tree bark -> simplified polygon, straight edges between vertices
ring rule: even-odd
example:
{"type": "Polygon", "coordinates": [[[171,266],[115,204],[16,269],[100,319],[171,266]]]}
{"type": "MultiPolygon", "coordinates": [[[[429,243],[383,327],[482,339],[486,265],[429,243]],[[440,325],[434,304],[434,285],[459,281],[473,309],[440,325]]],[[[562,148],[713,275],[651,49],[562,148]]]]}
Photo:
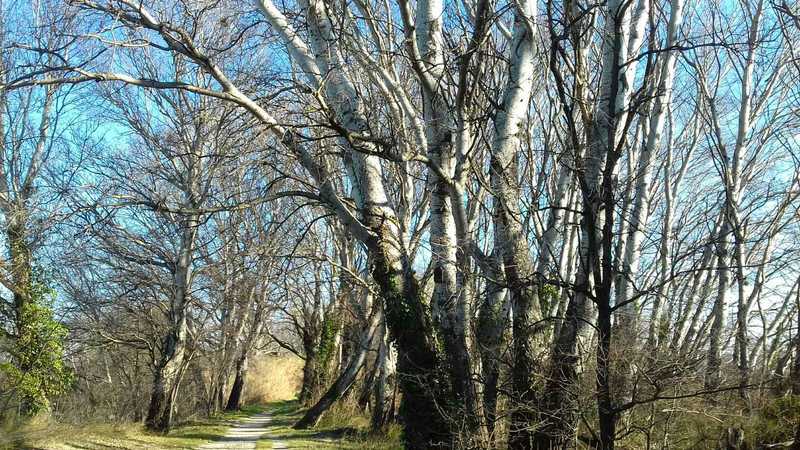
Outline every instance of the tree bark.
{"type": "MultiPolygon", "coordinates": [[[[468,287],[465,282],[464,270],[460,276],[457,259],[458,243],[453,203],[462,199],[451,197],[448,181],[432,169],[428,173],[431,196],[429,213],[430,221],[430,241],[432,258],[434,287],[431,300],[433,318],[444,347],[444,362],[449,375],[449,383],[453,399],[442,406],[447,408],[452,422],[451,426],[462,437],[464,446],[472,446],[480,440],[481,415],[477,392],[472,373],[472,360],[467,341],[468,298],[464,294],[468,287]]],[[[428,152],[431,161],[449,179],[453,178],[456,162],[454,139],[456,132],[455,122],[445,94],[438,88],[434,90],[422,89],[423,114],[428,152]]],[[[417,3],[415,26],[421,65],[426,74],[436,79],[442,78],[445,69],[443,28],[444,4],[441,0],[422,0],[417,3]]]]}
{"type": "MultiPolygon", "coordinates": [[[[150,403],[145,421],[145,427],[153,431],[168,432],[172,424],[173,402],[185,361],[188,330],[186,312],[192,276],[192,262],[198,223],[198,215],[189,215],[181,220],[181,239],[173,276],[173,295],[170,301],[170,308],[168,316],[169,330],[163,342],[160,361],[156,368],[150,403]]],[[[187,202],[191,203],[195,201],[190,193],[192,188],[187,188],[187,202]]],[[[186,179],[194,180],[190,173],[186,179]]],[[[197,207],[196,203],[191,206],[197,207]]]]}
{"type": "Polygon", "coordinates": [[[376,258],[373,269],[373,277],[378,284],[385,303],[387,326],[398,348],[397,375],[402,395],[399,411],[404,423],[404,437],[405,447],[410,450],[422,450],[438,446],[447,448],[452,446],[452,439],[447,421],[441,414],[439,398],[441,394],[441,382],[437,374],[439,359],[432,336],[432,326],[426,313],[419,286],[406,261],[383,258],[376,258]]]}
{"type": "Polygon", "coordinates": [[[164,345],[165,349],[155,373],[148,410],[145,420],[145,427],[151,431],[164,432],[169,431],[172,424],[174,392],[177,388],[185,351],[185,338],[186,328],[184,319],[178,329],[170,333],[166,338],[164,345]]]}
{"type": "Polygon", "coordinates": [[[308,404],[312,401],[316,391],[319,386],[319,373],[316,348],[316,343],[313,342],[309,344],[306,343],[306,338],[304,335],[303,342],[304,340],[305,356],[302,372],[303,374],[300,392],[298,398],[299,403],[304,405],[308,404]]]}
{"type": "Polygon", "coordinates": [[[507,291],[504,286],[505,282],[502,271],[502,262],[498,256],[494,255],[500,270],[493,274],[487,274],[486,287],[486,293],[479,312],[478,327],[476,334],[478,349],[480,353],[483,382],[483,407],[490,446],[497,437],[494,436],[497,408],[499,373],[500,375],[500,358],[504,332],[508,321],[509,305],[507,291]]]}
{"type": "Polygon", "coordinates": [[[718,268],[718,281],[717,292],[712,311],[712,322],[709,334],[709,342],[705,382],[706,389],[716,389],[720,383],[720,379],[722,344],[722,333],[724,329],[727,290],[729,286],[729,274],[728,235],[730,231],[729,224],[726,219],[719,234],[717,246],[718,268]]]}
{"type": "Polygon", "coordinates": [[[511,418],[509,441],[509,449],[531,448],[531,430],[536,418],[534,384],[533,375],[537,367],[541,348],[541,332],[544,327],[541,320],[541,307],[538,292],[539,286],[525,233],[522,227],[522,216],[519,205],[520,189],[518,182],[519,131],[527,113],[533,84],[534,68],[536,2],[525,0],[515,7],[513,40],[509,77],[505,90],[502,107],[498,112],[494,124],[494,136],[491,148],[491,184],[495,194],[494,223],[496,230],[495,243],[503,262],[513,313],[512,333],[513,347],[512,387],[515,406],[511,418]]]}
{"type": "Polygon", "coordinates": [[[332,385],[322,396],[293,427],[296,429],[306,429],[315,426],[326,411],[351,388],[366,359],[367,353],[370,348],[372,340],[377,336],[377,331],[383,320],[383,315],[380,307],[376,305],[374,308],[375,311],[367,327],[363,330],[357,351],[353,356],[343,372],[339,376],[332,385]]]}
{"type": "MultiPolygon", "coordinates": [[[[22,207],[5,211],[8,216],[6,231],[11,271],[11,278],[14,286],[13,297],[14,326],[17,335],[22,334],[22,330],[30,326],[28,316],[25,311],[32,300],[30,296],[32,272],[32,253],[28,242],[27,213],[22,207]]],[[[34,414],[36,410],[35,400],[23,395],[20,399],[19,409],[22,415],[27,416],[34,414]]],[[[13,361],[21,373],[26,373],[32,369],[29,358],[22,360],[13,361]]]]}
{"type": "Polygon", "coordinates": [[[235,411],[240,408],[247,372],[248,372],[249,360],[248,354],[244,352],[237,361],[234,381],[225,407],[225,411],[235,411]]]}
{"type": "Polygon", "coordinates": [[[379,325],[379,337],[378,354],[376,358],[377,369],[376,378],[373,388],[373,399],[371,421],[371,430],[376,431],[383,430],[388,422],[389,419],[388,390],[389,379],[391,371],[389,353],[390,351],[387,339],[385,321],[379,325]]]}

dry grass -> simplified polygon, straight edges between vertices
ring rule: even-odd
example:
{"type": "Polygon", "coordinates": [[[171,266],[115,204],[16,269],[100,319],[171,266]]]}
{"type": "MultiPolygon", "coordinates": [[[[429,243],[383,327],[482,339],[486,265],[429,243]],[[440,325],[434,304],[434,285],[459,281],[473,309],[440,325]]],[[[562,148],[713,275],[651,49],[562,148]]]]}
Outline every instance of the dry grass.
{"type": "Polygon", "coordinates": [[[253,359],[245,387],[244,404],[265,404],[278,401],[293,400],[297,395],[301,386],[303,361],[295,355],[258,355],[253,359]]]}
{"type": "Polygon", "coordinates": [[[266,450],[274,447],[276,442],[281,442],[291,449],[340,450],[398,450],[402,448],[400,425],[392,424],[384,435],[370,434],[366,429],[369,419],[354,406],[338,403],[333,406],[314,429],[306,430],[296,430],[290,427],[306,412],[296,401],[285,401],[267,405],[267,409],[273,417],[267,433],[258,443],[257,448],[266,450]]]}
{"type": "MultiPolygon", "coordinates": [[[[205,442],[219,438],[239,414],[233,413],[213,418],[196,420],[181,424],[166,436],[147,432],[141,424],[125,423],[84,423],[77,425],[59,423],[45,417],[36,419],[22,426],[0,428],[0,450],[23,448],[50,449],[115,449],[178,449],[193,448],[205,442]]],[[[295,399],[302,380],[302,360],[296,356],[280,355],[257,355],[252,361],[245,389],[243,404],[248,405],[262,405],[274,402],[295,399]]]]}
{"type": "Polygon", "coordinates": [[[368,433],[369,417],[356,405],[346,402],[336,403],[323,418],[319,426],[312,430],[294,430],[290,427],[301,417],[304,411],[295,401],[302,379],[302,360],[294,356],[276,355],[260,355],[253,359],[245,390],[244,404],[264,406],[247,406],[241,411],[182,424],[166,435],[147,432],[141,424],[125,423],[86,423],[79,425],[58,423],[46,418],[37,419],[13,431],[0,429],[0,449],[94,450],[107,449],[129,450],[140,449],[190,449],[223,436],[230,425],[238,419],[259,412],[266,407],[274,416],[267,435],[258,442],[258,449],[269,449],[277,442],[284,442],[292,448],[365,450],[392,450],[400,448],[400,427],[393,424],[385,435],[376,435],[368,433]]]}
{"type": "Polygon", "coordinates": [[[188,423],[177,428],[166,435],[147,432],[141,424],[124,423],[118,424],[84,424],[80,426],[43,422],[27,425],[6,439],[0,439],[0,449],[13,449],[22,448],[56,450],[87,449],[190,449],[209,441],[219,439],[231,424],[226,420],[215,419],[206,421],[188,423]]]}

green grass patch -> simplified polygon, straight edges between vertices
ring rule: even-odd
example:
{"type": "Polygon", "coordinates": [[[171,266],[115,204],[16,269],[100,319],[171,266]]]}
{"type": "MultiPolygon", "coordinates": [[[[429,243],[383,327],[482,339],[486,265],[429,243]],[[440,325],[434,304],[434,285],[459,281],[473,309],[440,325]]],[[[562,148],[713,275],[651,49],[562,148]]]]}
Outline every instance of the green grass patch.
{"type": "Polygon", "coordinates": [[[68,450],[79,449],[84,450],[115,449],[119,450],[148,449],[191,449],[210,441],[220,439],[237,420],[263,411],[263,407],[249,406],[238,411],[222,413],[207,419],[191,421],[177,426],[167,434],[163,434],[148,432],[142,424],[124,423],[115,424],[103,423],[94,423],[77,425],[61,424],[43,420],[34,421],[0,439],[0,449],[17,449],[68,450]]]}
{"type": "Polygon", "coordinates": [[[293,449],[336,449],[359,450],[393,450],[402,448],[400,441],[400,426],[391,426],[386,434],[372,434],[368,432],[368,419],[359,411],[347,405],[337,404],[325,415],[318,426],[310,430],[296,430],[291,427],[302,417],[305,410],[295,401],[283,401],[268,405],[267,410],[273,418],[268,428],[268,432],[258,443],[257,449],[271,449],[275,443],[280,442],[293,449]]]}
{"type": "Polygon", "coordinates": [[[267,427],[267,434],[257,442],[257,449],[271,449],[275,443],[281,442],[294,449],[394,450],[402,448],[400,441],[400,427],[396,425],[390,427],[386,434],[369,434],[369,420],[357,407],[339,403],[331,409],[316,428],[311,430],[296,430],[291,427],[302,417],[305,410],[295,401],[280,401],[264,405],[249,405],[238,411],[221,413],[207,419],[192,421],[176,427],[167,435],[148,432],[141,424],[122,423],[118,424],[100,423],[76,425],[54,423],[45,419],[32,422],[9,434],[0,436],[0,449],[83,450],[193,449],[208,442],[221,439],[233,424],[242,419],[263,412],[268,412],[272,417],[267,427]]]}

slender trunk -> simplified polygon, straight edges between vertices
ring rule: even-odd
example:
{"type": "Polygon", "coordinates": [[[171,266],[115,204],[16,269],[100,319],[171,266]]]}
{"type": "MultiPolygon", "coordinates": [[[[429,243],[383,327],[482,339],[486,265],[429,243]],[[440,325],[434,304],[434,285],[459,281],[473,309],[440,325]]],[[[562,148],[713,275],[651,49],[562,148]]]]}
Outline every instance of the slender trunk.
{"type": "Polygon", "coordinates": [[[513,311],[513,322],[512,326],[513,346],[512,390],[515,408],[512,412],[508,448],[517,449],[531,448],[531,430],[536,418],[534,382],[532,377],[538,364],[539,355],[536,340],[543,328],[538,291],[540,283],[535,282],[535,269],[522,225],[522,216],[519,205],[520,189],[518,182],[519,132],[529,106],[534,74],[535,27],[536,3],[531,1],[524,1],[516,6],[514,18],[513,52],[509,69],[509,79],[505,88],[503,107],[498,111],[494,125],[494,138],[492,142],[491,181],[495,196],[495,212],[494,223],[497,235],[495,243],[502,258],[513,311]]]}
{"type": "MultiPolygon", "coordinates": [[[[776,334],[776,329],[780,330],[785,321],[774,320],[770,321],[763,320],[764,329],[754,345],[754,352],[750,355],[754,363],[758,358],[761,362],[761,365],[766,369],[770,362],[769,353],[766,344],[768,340],[772,341],[771,345],[775,345],[776,339],[780,333],[778,330],[776,334]]],[[[786,295],[780,303],[781,305],[780,309],[776,312],[775,317],[787,317],[794,312],[789,308],[794,304],[791,300],[795,293],[795,289],[800,290],[800,276],[790,288],[786,295]]]]}
{"type": "Polygon", "coordinates": [[[483,382],[483,406],[490,445],[494,439],[493,433],[495,428],[500,366],[500,359],[502,351],[503,337],[508,319],[509,305],[507,291],[503,286],[505,282],[502,271],[501,261],[497,261],[499,268],[496,274],[488,274],[486,282],[486,295],[479,311],[478,328],[476,333],[477,343],[481,358],[483,382]]]}
{"type": "Polygon", "coordinates": [[[795,311],[796,317],[795,317],[797,328],[795,339],[793,340],[794,346],[794,356],[792,362],[792,366],[790,370],[790,384],[793,395],[800,395],[800,290],[799,288],[795,296],[795,304],[796,308],[795,311]]]}
{"type": "MultiPolygon", "coordinates": [[[[567,306],[571,297],[570,290],[567,286],[572,285],[576,271],[576,242],[579,231],[578,227],[570,225],[568,229],[562,253],[559,271],[565,286],[560,289],[559,294],[559,302],[555,314],[553,330],[552,334],[553,338],[559,336],[566,311],[567,306]]],[[[573,189],[569,205],[572,210],[577,209],[577,197],[576,193],[573,189]]],[[[570,221],[574,220],[578,215],[576,212],[569,215],[570,221]]]]}
{"type": "Polygon", "coordinates": [[[377,333],[376,332],[383,319],[380,307],[376,307],[372,317],[368,325],[364,330],[361,337],[358,348],[345,369],[338,377],[333,384],[293,427],[296,429],[306,429],[315,426],[324,413],[340,398],[351,388],[366,359],[367,353],[370,348],[370,343],[377,333]]]}
{"type": "Polygon", "coordinates": [[[710,242],[706,245],[699,269],[692,278],[688,293],[683,296],[687,298],[684,309],[685,313],[680,318],[676,327],[676,333],[673,338],[672,348],[679,350],[679,354],[684,355],[688,352],[698,332],[698,324],[704,309],[706,297],[710,294],[714,279],[718,271],[714,270],[713,266],[719,267],[718,253],[714,242],[719,239],[722,225],[719,221],[708,238],[710,242]],[[696,299],[697,306],[692,308],[696,299]],[[686,327],[687,317],[690,321],[686,327]],[[690,318],[688,314],[693,310],[690,318]],[[682,333],[685,327],[687,332],[682,333]]]}
{"type": "Polygon", "coordinates": [[[745,304],[743,259],[744,232],[740,217],[740,197],[745,184],[744,177],[746,152],[748,144],[748,136],[752,123],[752,100],[754,84],[753,74],[756,63],[756,52],[759,46],[760,21],[762,17],[764,1],[759,0],[756,5],[756,10],[752,13],[748,36],[748,52],[743,70],[736,141],[733,151],[731,167],[724,172],[724,179],[726,190],[726,212],[733,238],[733,256],[736,266],[738,291],[736,340],[735,345],[735,362],[739,370],[740,380],[740,396],[747,397],[745,388],[749,378],[749,367],[747,355],[748,336],[747,331],[747,321],[748,309],[745,304]]]}
{"type": "Polygon", "coordinates": [[[597,328],[598,334],[597,363],[597,402],[599,426],[599,450],[613,450],[615,441],[615,432],[617,417],[612,397],[610,373],[611,361],[609,360],[612,338],[611,309],[610,300],[606,295],[598,299],[598,315],[597,328]]]}
{"type": "Polygon", "coordinates": [[[173,295],[171,299],[168,321],[170,328],[163,342],[161,358],[157,367],[152,390],[150,404],[145,422],[147,428],[154,431],[167,432],[171,426],[173,411],[173,402],[180,379],[183,366],[185,360],[188,330],[186,310],[192,276],[192,260],[194,249],[194,241],[197,231],[198,217],[193,214],[184,218],[182,222],[181,241],[173,275],[173,295]]]}
{"type": "MultiPolygon", "coordinates": [[[[748,346],[749,342],[748,329],[748,315],[749,307],[745,292],[745,285],[746,281],[744,273],[744,267],[745,263],[742,246],[742,235],[740,230],[734,233],[735,238],[734,249],[734,258],[736,262],[737,284],[737,317],[735,344],[735,361],[739,374],[739,394],[741,398],[746,399],[750,368],[748,354],[748,346]]],[[[737,229],[740,227],[738,219],[736,219],[737,229]]]]}
{"type": "MultiPolygon", "coordinates": [[[[791,383],[792,393],[796,396],[800,396],[800,286],[799,286],[795,297],[797,334],[794,340],[795,345],[793,363],[791,370],[791,383]]],[[[800,450],[800,422],[795,427],[794,441],[791,447],[792,450],[800,450]]]]}
{"type": "Polygon", "coordinates": [[[212,401],[212,411],[219,411],[225,407],[225,395],[228,390],[228,386],[230,371],[238,338],[237,334],[241,328],[235,317],[241,313],[233,292],[233,281],[235,276],[231,267],[232,259],[229,254],[229,245],[222,246],[223,270],[224,279],[222,292],[223,304],[223,311],[221,323],[221,349],[218,362],[216,378],[212,401]]]}
{"type": "Polygon", "coordinates": [[[390,368],[389,351],[390,351],[387,340],[385,321],[379,325],[379,334],[377,338],[379,339],[378,352],[376,359],[376,379],[373,386],[373,400],[371,420],[371,430],[376,431],[383,430],[389,419],[387,406],[388,394],[387,390],[389,379],[390,368]]]}
{"type": "Polygon", "coordinates": [[[209,407],[209,415],[224,408],[225,402],[225,393],[227,390],[228,379],[218,381],[215,387],[214,392],[212,392],[212,403],[209,407]]]}
{"type": "MultiPolygon", "coordinates": [[[[569,167],[570,161],[560,167],[556,188],[546,227],[541,238],[540,248],[536,264],[536,272],[546,277],[550,277],[554,275],[562,281],[566,281],[565,258],[569,250],[569,228],[564,226],[569,215],[569,208],[574,190],[574,171],[569,167]],[[560,256],[557,248],[560,240],[564,243],[562,253],[560,256]]],[[[546,315],[552,315],[555,304],[543,304],[542,308],[546,315]]]]}
{"type": "Polygon", "coordinates": [[[597,349],[596,385],[598,392],[596,402],[598,411],[600,450],[613,450],[615,445],[616,431],[616,425],[618,417],[616,406],[621,398],[623,402],[630,398],[627,393],[614,393],[611,376],[612,361],[610,357],[612,345],[614,341],[612,322],[612,310],[611,299],[615,277],[613,256],[612,252],[614,235],[614,210],[612,206],[615,202],[611,173],[614,162],[611,156],[603,174],[603,183],[602,196],[604,217],[601,238],[602,238],[600,254],[594,257],[598,259],[600,265],[599,269],[600,277],[594,276],[597,280],[597,286],[595,290],[595,302],[598,310],[597,323],[598,342],[597,349]]]}
{"type": "MultiPolygon", "coordinates": [[[[226,410],[230,411],[240,409],[243,392],[249,368],[249,359],[254,345],[260,337],[265,324],[264,315],[264,305],[268,291],[263,285],[260,299],[255,296],[256,286],[251,289],[250,302],[247,306],[248,313],[244,315],[245,322],[251,315],[249,311],[255,308],[252,319],[249,324],[249,328],[240,345],[238,357],[236,361],[234,382],[226,406],[226,410]]],[[[241,323],[241,328],[244,328],[245,323],[241,323]]],[[[240,330],[239,332],[240,336],[244,330],[240,330]]]]}
{"type": "Polygon", "coordinates": [[[669,307],[664,321],[661,316],[660,309],[660,304],[669,301],[671,292],[670,253],[672,238],[673,192],[671,176],[672,170],[672,143],[670,138],[663,173],[663,178],[665,197],[665,206],[659,252],[659,284],[648,330],[647,349],[658,350],[666,338],[667,330],[667,324],[671,317],[673,308],[673,302],[669,302],[669,307]]]}
{"type": "Polygon", "coordinates": [[[249,358],[247,352],[244,352],[237,361],[234,382],[231,389],[225,409],[227,411],[235,411],[240,408],[245,381],[248,369],[249,358]]]}
{"type": "Polygon", "coordinates": [[[305,357],[302,371],[303,375],[302,380],[301,387],[298,399],[301,404],[309,404],[317,393],[320,386],[319,364],[317,352],[317,345],[316,341],[309,331],[304,330],[303,344],[305,357]]]}
{"type": "Polygon", "coordinates": [[[706,389],[714,389],[718,387],[720,383],[721,357],[722,348],[722,333],[724,329],[724,325],[727,293],[729,281],[729,270],[728,265],[729,261],[727,245],[728,234],[730,230],[728,221],[726,219],[720,232],[719,239],[717,246],[718,258],[718,283],[716,299],[713,305],[712,314],[712,323],[709,338],[709,342],[705,383],[706,389]]]}

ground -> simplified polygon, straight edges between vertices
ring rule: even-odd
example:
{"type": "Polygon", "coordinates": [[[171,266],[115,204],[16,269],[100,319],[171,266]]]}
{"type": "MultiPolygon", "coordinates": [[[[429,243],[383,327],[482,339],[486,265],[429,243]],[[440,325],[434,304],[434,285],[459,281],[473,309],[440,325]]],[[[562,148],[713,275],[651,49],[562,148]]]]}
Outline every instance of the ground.
{"type": "MultiPolygon", "coordinates": [[[[234,425],[246,418],[260,414],[270,418],[263,426],[265,432],[256,442],[256,449],[339,449],[390,450],[400,448],[398,436],[394,429],[385,436],[370,435],[363,431],[363,421],[356,417],[333,412],[315,430],[295,430],[291,428],[303,411],[295,401],[282,401],[259,406],[252,406],[235,413],[228,413],[204,421],[187,423],[177,427],[166,436],[147,432],[140,425],[124,424],[120,425],[102,424],[77,427],[73,426],[48,424],[26,430],[26,445],[21,448],[48,450],[92,450],[109,449],[116,450],[161,449],[195,449],[213,441],[226,442],[225,436],[234,425]]],[[[0,449],[20,448],[20,444],[4,443],[0,437],[0,449]]],[[[218,448],[238,448],[229,444],[218,448]]]]}

